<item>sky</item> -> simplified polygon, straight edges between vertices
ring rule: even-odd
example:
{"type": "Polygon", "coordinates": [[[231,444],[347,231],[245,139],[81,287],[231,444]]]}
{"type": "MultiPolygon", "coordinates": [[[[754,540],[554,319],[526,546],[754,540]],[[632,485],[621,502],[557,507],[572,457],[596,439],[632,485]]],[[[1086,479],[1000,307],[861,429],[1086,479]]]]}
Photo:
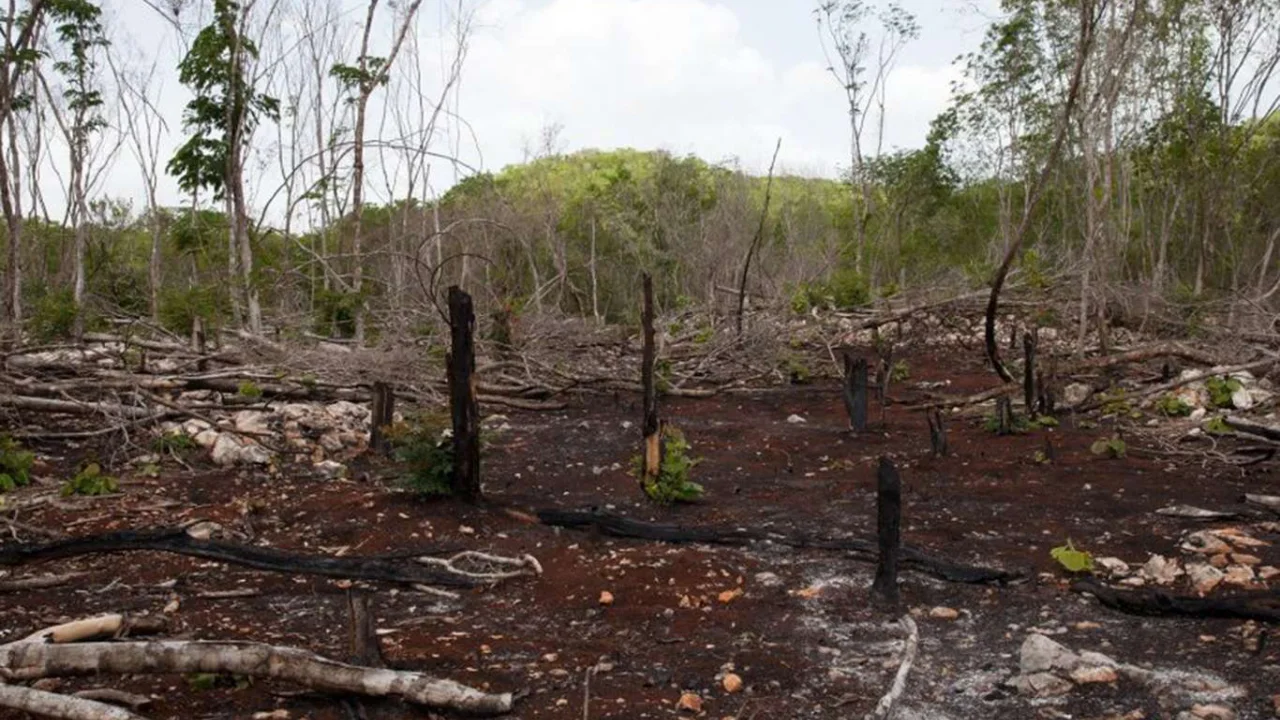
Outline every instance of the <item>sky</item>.
{"type": "MultiPolygon", "coordinates": [[[[462,0],[475,16],[455,105],[469,132],[456,123],[453,148],[469,166],[491,171],[525,160],[539,146],[547,128],[556,127],[554,150],[568,152],[586,148],[663,149],[678,155],[694,154],[712,162],[736,163],[749,172],[764,173],[777,140],[782,139],[778,163],[782,172],[831,177],[849,165],[848,116],[843,91],[827,70],[810,0],[462,0]]],[[[948,104],[951,85],[959,76],[955,58],[978,47],[985,25],[995,16],[998,0],[899,0],[920,21],[921,36],[904,49],[888,82],[884,149],[911,148],[922,145],[931,119],[948,104]]],[[[157,59],[156,102],[169,125],[161,150],[166,159],[182,140],[181,109],[190,97],[178,81],[175,67],[185,47],[172,26],[150,6],[180,4],[190,30],[199,26],[198,0],[115,0],[107,5],[117,51],[157,59]]],[[[441,19],[459,0],[423,0],[419,26],[426,75],[437,76],[441,19]]],[[[99,194],[129,198],[141,210],[142,184],[134,160],[123,147],[99,186],[99,194]]],[[[339,0],[352,33],[359,27],[366,4],[360,0],[339,0]]],[[[181,200],[174,180],[161,178],[160,202],[175,205],[181,200]]],[[[433,188],[441,193],[455,178],[437,172],[433,188]]],[[[273,183],[263,179],[254,197],[269,195],[273,183]]],[[[389,23],[374,40],[388,46],[389,23]]],[[[62,206],[51,189],[49,206],[62,206]]],[[[58,150],[50,148],[51,163],[57,163],[58,150]]],[[[259,172],[270,174],[268,157],[259,172]]]]}

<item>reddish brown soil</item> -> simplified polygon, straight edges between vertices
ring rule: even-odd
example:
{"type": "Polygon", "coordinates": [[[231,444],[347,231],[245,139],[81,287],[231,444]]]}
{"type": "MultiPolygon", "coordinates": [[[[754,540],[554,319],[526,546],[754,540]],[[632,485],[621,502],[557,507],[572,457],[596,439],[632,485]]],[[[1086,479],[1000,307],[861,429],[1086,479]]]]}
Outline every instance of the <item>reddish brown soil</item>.
{"type": "MultiPolygon", "coordinates": [[[[1017,665],[1018,649],[1029,628],[1063,629],[1056,638],[1074,649],[1098,650],[1127,663],[1210,670],[1248,689],[1249,698],[1233,703],[1241,718],[1271,717],[1271,695],[1280,691],[1280,652],[1274,644],[1245,648],[1246,623],[1221,620],[1144,619],[1121,615],[1069,592],[1047,551],[1068,538],[1093,552],[1141,564],[1151,552],[1175,556],[1179,535],[1197,524],[1152,513],[1172,503],[1240,511],[1243,492],[1280,494],[1280,482],[1268,468],[1246,475],[1232,468],[1143,451],[1136,439],[1127,459],[1099,459],[1088,447],[1104,430],[1069,427],[998,439],[972,420],[950,423],[951,457],[930,458],[923,416],[893,406],[866,436],[849,435],[834,383],[664,403],[663,415],[683,428],[703,462],[695,472],[708,495],[698,504],[664,509],[644,502],[625,469],[638,444],[638,397],[587,396],[560,413],[506,413],[510,429],[497,434],[483,464],[486,493],[498,503],[523,507],[605,507],[640,519],[842,537],[867,534],[874,525],[873,470],[877,456],[891,455],[903,470],[906,541],[956,560],[1029,570],[1030,582],[1004,588],[957,585],[907,572],[902,587],[905,606],[920,610],[921,653],[901,703],[921,717],[981,718],[1100,717],[1141,709],[1147,718],[1173,717],[1178,709],[1127,683],[1076,690],[1055,704],[1032,703],[996,686],[1017,665]],[[1058,461],[1042,466],[1032,458],[1051,433],[1058,461]],[[926,612],[937,605],[961,610],[959,621],[931,620],[926,612]]],[[[168,525],[201,517],[243,530],[276,547],[357,554],[468,548],[537,556],[546,574],[465,593],[456,603],[400,588],[370,585],[386,654],[393,666],[428,672],[493,690],[526,692],[514,715],[525,718],[670,718],[682,688],[700,693],[709,718],[861,718],[887,689],[896,666],[898,630],[888,615],[868,606],[869,567],[837,553],[763,545],[745,549],[670,545],[607,538],[524,523],[498,510],[419,500],[395,489],[384,465],[353,467],[355,480],[325,481],[294,467],[277,476],[169,466],[156,479],[129,478],[122,496],[37,505],[18,520],[75,534],[168,525]],[[728,664],[745,680],[746,692],[728,696],[716,678],[728,664]],[[586,670],[603,660],[608,665],[591,679],[588,712],[583,709],[586,670]],[[737,587],[744,593],[726,605],[716,596],[737,587]],[[599,603],[602,590],[614,595],[611,607],[599,603]]],[[[14,573],[89,571],[78,586],[7,595],[0,631],[8,639],[58,621],[114,610],[158,613],[176,597],[173,637],[256,640],[291,645],[342,658],[347,642],[345,592],[337,581],[263,573],[177,556],[139,553],[62,561],[14,573]],[[244,587],[261,591],[251,599],[200,599],[201,592],[244,587]]],[[[152,718],[237,718],[284,707],[296,718],[345,718],[353,711],[338,701],[265,681],[240,689],[196,690],[182,677],[62,680],[59,690],[106,685],[155,696],[152,718]]],[[[991,383],[979,366],[912,357],[913,380],[897,392],[902,400],[918,394],[914,382],[951,378],[950,392],[978,390],[991,383]]],[[[428,713],[396,703],[365,701],[362,710],[370,718],[427,717],[428,713]]],[[[1280,564],[1280,546],[1259,548],[1264,563],[1280,564]]],[[[50,483],[18,494],[51,491],[50,483]]]]}

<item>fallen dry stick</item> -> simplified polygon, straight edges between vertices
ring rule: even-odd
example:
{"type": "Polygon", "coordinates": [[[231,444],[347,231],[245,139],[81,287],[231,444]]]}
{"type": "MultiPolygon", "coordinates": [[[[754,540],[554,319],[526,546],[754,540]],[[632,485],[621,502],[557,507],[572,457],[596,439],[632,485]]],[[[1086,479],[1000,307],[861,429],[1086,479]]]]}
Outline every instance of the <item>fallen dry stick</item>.
{"type": "Polygon", "coordinates": [[[90,699],[70,696],[0,683],[0,706],[45,717],[58,718],[64,720],[146,720],[146,718],[124,709],[90,699]]]}
{"type": "MultiPolygon", "coordinates": [[[[418,705],[479,715],[497,715],[511,711],[514,699],[511,693],[488,694],[459,683],[414,672],[361,667],[335,661],[298,649],[248,642],[181,641],[58,644],[20,643],[0,646],[0,669],[12,679],[31,680],[47,677],[111,674],[173,674],[204,673],[227,674],[292,682],[317,691],[401,699],[418,705]]],[[[98,715],[93,717],[137,718],[132,713],[114,716],[98,715]]],[[[55,717],[90,717],[61,715],[55,717]]]]}
{"type": "Polygon", "coordinates": [[[882,720],[891,716],[894,704],[905,690],[906,681],[914,662],[917,653],[919,641],[919,634],[917,625],[909,614],[905,614],[900,620],[901,625],[907,633],[904,643],[904,647],[901,662],[889,691],[882,697],[873,710],[866,716],[866,720],[882,720]]]}
{"type": "Polygon", "coordinates": [[[1173,616],[1207,618],[1229,618],[1275,622],[1280,621],[1280,591],[1271,590],[1254,592],[1219,598],[1206,598],[1176,595],[1153,589],[1119,590],[1090,579],[1077,581],[1071,585],[1072,591],[1093,594],[1104,606],[1130,614],[1148,616],[1173,616]]]}

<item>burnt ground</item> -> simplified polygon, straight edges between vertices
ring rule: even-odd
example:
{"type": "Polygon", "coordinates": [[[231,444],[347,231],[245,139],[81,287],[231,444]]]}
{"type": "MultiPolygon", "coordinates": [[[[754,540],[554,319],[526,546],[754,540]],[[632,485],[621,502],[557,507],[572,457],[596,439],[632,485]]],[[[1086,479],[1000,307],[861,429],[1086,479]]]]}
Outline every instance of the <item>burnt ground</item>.
{"type": "MultiPolygon", "coordinates": [[[[639,444],[639,398],[631,395],[578,397],[565,412],[504,412],[484,460],[485,490],[497,504],[520,507],[607,508],[639,519],[841,537],[867,535],[874,527],[874,470],[877,457],[890,455],[903,471],[905,541],[951,559],[1028,570],[1028,582],[1001,588],[946,583],[910,571],[902,576],[902,602],[917,615],[921,641],[898,718],[1173,718],[1186,702],[1129,682],[1083,686],[1055,699],[1026,699],[999,684],[1017,671],[1019,646],[1033,628],[1076,650],[1095,650],[1136,666],[1214,673],[1249,693],[1229,703],[1241,719],[1273,717],[1272,695],[1280,692],[1280,645],[1259,640],[1258,626],[1240,621],[1141,618],[1119,614],[1072,592],[1048,550],[1070,538],[1080,548],[1140,565],[1153,553],[1176,557],[1181,534],[1202,527],[1245,526],[1270,545],[1253,550],[1265,564],[1280,565],[1280,528],[1241,504],[1244,492],[1280,494],[1273,465],[1245,473],[1193,453],[1169,454],[1132,434],[1127,457],[1107,460],[1089,451],[1107,428],[1062,426],[996,438],[977,420],[950,421],[951,456],[931,458],[923,415],[893,405],[866,436],[851,436],[834,382],[664,403],[662,415],[683,428],[702,462],[695,472],[708,494],[697,504],[665,509],[644,502],[626,469],[639,444]],[[1207,524],[1153,513],[1175,503],[1245,513],[1240,521],[1207,524]],[[1048,466],[1035,461],[1049,433],[1057,460],[1048,466]],[[939,605],[959,610],[958,620],[934,619],[928,612],[939,605]]],[[[746,548],[671,545],[610,538],[530,524],[497,509],[417,499],[396,488],[388,464],[355,464],[351,480],[324,481],[306,468],[285,468],[277,475],[209,469],[192,459],[191,470],[167,462],[156,478],[119,472],[125,481],[121,496],[43,501],[20,512],[20,522],[75,534],[213,520],[278,548],[355,554],[476,549],[538,558],[545,574],[464,593],[457,602],[386,585],[369,585],[388,662],[496,691],[526,691],[513,716],[524,718],[660,718],[673,716],[682,689],[696,691],[709,718],[851,718],[865,715],[889,686],[897,665],[901,634],[892,615],[870,606],[871,567],[839,553],[763,544],[746,548]],[[745,691],[729,696],[717,678],[730,668],[744,679],[745,691]],[[737,588],[743,592],[725,604],[718,595],[737,588]]],[[[262,573],[174,555],[135,553],[58,561],[12,574],[88,572],[77,585],[5,595],[0,636],[13,638],[59,621],[105,612],[170,613],[173,638],[254,640],[298,646],[341,659],[347,650],[346,590],[340,581],[262,573]],[[201,593],[245,588],[259,592],[248,598],[204,598],[201,593]]],[[[152,718],[237,718],[283,708],[294,718],[346,718],[356,711],[338,701],[266,681],[238,688],[198,689],[184,677],[58,680],[59,692],[106,685],[153,696],[152,718]]],[[[896,391],[899,401],[920,395],[914,383],[950,379],[954,394],[989,387],[989,375],[973,362],[909,356],[913,377],[896,391]]],[[[10,495],[11,503],[56,492],[56,481],[86,450],[64,444],[44,447],[46,482],[10,495]]],[[[365,701],[361,710],[369,718],[428,717],[428,712],[396,703],[365,701]]]]}

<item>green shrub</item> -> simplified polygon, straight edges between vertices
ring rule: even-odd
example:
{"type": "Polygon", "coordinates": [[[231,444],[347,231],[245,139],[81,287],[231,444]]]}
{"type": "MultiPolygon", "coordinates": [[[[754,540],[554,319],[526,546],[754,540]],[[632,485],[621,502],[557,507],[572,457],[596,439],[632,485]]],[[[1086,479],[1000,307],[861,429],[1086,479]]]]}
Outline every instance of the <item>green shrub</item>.
{"type": "Polygon", "coordinates": [[[891,365],[890,374],[890,380],[895,383],[900,383],[909,379],[911,375],[910,366],[908,362],[904,360],[898,360],[891,365]]]}
{"type": "Polygon", "coordinates": [[[61,490],[61,495],[65,497],[73,495],[92,496],[98,496],[116,493],[119,489],[118,482],[115,477],[103,474],[100,465],[96,463],[88,463],[72,478],[65,483],[61,490]]]}
{"type": "Polygon", "coordinates": [[[1172,394],[1166,394],[1159,399],[1155,404],[1155,408],[1159,413],[1168,417],[1185,417],[1190,415],[1193,410],[1192,406],[1181,398],[1172,394]]]}
{"type": "Polygon", "coordinates": [[[1227,424],[1224,416],[1218,415],[1209,419],[1204,425],[1205,432],[1215,435],[1227,435],[1234,432],[1232,428],[1227,424]]]}
{"type": "Polygon", "coordinates": [[[183,432],[169,432],[161,434],[154,442],[153,446],[156,452],[180,454],[196,449],[198,445],[192,437],[183,432]]]}
{"type": "Polygon", "coordinates": [[[24,450],[17,441],[6,435],[0,435],[0,492],[5,492],[30,484],[30,472],[33,466],[35,457],[33,452],[24,450]]]}
{"type": "Polygon", "coordinates": [[[1125,457],[1127,450],[1127,444],[1118,436],[1114,436],[1107,438],[1102,438],[1094,442],[1091,446],[1091,452],[1096,455],[1103,456],[1115,459],[1125,457]]]}
{"type": "Polygon", "coordinates": [[[833,306],[837,309],[846,310],[864,307],[871,303],[871,293],[868,283],[862,275],[851,268],[841,268],[832,274],[828,287],[829,294],[833,306]]]}
{"type": "Polygon", "coordinates": [[[799,355],[787,354],[785,362],[785,370],[789,380],[793,384],[804,384],[809,382],[812,378],[812,371],[799,355]]]}
{"type": "MultiPolygon", "coordinates": [[[[690,481],[691,471],[702,460],[689,455],[690,446],[682,432],[674,426],[664,425],[662,429],[663,455],[658,479],[643,478],[643,488],[646,495],[656,502],[666,505],[682,502],[692,502],[702,496],[704,489],[700,484],[690,481]]],[[[632,461],[632,474],[638,478],[643,474],[643,456],[635,456],[632,461]]]]}
{"type": "Polygon", "coordinates": [[[47,342],[60,339],[70,338],[74,335],[77,312],[73,291],[69,289],[47,292],[35,301],[26,323],[26,329],[33,339],[39,342],[47,342]]]}
{"type": "Polygon", "coordinates": [[[1229,408],[1233,406],[1232,397],[1234,393],[1242,389],[1243,385],[1238,379],[1230,377],[1210,377],[1205,382],[1210,398],[1211,405],[1218,408],[1229,408]]]}
{"type": "Polygon", "coordinates": [[[363,295],[335,290],[320,289],[316,291],[313,302],[314,306],[315,329],[318,334],[333,337],[349,338],[354,337],[356,315],[363,299],[363,295]]]}
{"type": "Polygon", "coordinates": [[[157,310],[160,322],[165,328],[180,335],[186,335],[191,332],[195,318],[199,317],[206,325],[217,322],[226,316],[226,312],[229,301],[225,293],[208,286],[198,285],[193,287],[185,288],[166,287],[159,290],[157,310]]]}
{"type": "Polygon", "coordinates": [[[251,380],[245,380],[240,382],[237,389],[238,393],[241,397],[253,399],[261,398],[263,395],[263,389],[251,380]]]}
{"type": "Polygon", "coordinates": [[[449,431],[449,418],[441,413],[422,413],[407,421],[395,423],[384,430],[386,436],[392,445],[395,458],[406,467],[400,481],[404,486],[416,494],[423,496],[446,496],[452,494],[451,477],[454,465],[454,453],[452,440],[449,431]]]}
{"type": "Polygon", "coordinates": [[[823,305],[823,294],[820,287],[816,287],[809,283],[801,283],[791,292],[789,302],[790,308],[796,315],[806,315],[815,307],[823,305]]]}

